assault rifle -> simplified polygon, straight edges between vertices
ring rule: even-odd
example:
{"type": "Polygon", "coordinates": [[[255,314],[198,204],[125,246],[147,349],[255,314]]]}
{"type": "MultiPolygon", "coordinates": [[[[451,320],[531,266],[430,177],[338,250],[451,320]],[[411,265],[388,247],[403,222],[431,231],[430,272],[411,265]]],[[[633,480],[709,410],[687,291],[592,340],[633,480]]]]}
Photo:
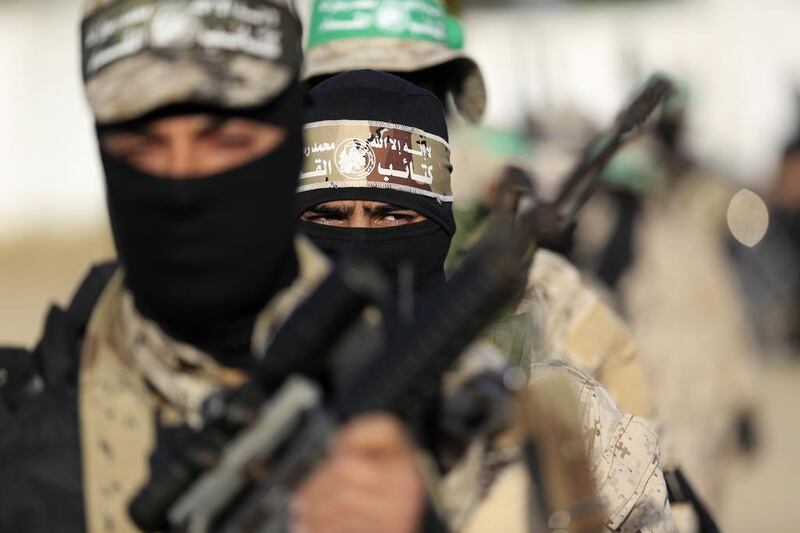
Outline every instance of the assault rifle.
{"type": "MultiPolygon", "coordinates": [[[[314,378],[327,349],[363,308],[379,296],[381,283],[364,267],[335,272],[294,314],[272,343],[255,378],[245,386],[212,402],[210,421],[187,447],[188,451],[162,471],[157,471],[131,506],[131,514],[138,526],[145,530],[248,532],[282,533],[287,530],[287,506],[292,493],[324,457],[330,440],[340,423],[369,412],[389,412],[412,423],[435,398],[443,376],[461,354],[524,287],[536,242],[543,232],[559,229],[585,201],[585,192],[605,164],[633,131],[641,126],[671,86],[664,78],[654,78],[624,111],[604,144],[585,158],[568,179],[563,194],[552,204],[541,204],[530,198],[527,178],[511,169],[501,184],[491,226],[446,285],[408,323],[404,323],[394,342],[367,355],[352,381],[330,398],[314,378]]],[[[530,451],[530,472],[537,482],[541,469],[535,468],[540,455],[530,451]]],[[[552,502],[540,497],[542,517],[553,516],[552,502]]]]}

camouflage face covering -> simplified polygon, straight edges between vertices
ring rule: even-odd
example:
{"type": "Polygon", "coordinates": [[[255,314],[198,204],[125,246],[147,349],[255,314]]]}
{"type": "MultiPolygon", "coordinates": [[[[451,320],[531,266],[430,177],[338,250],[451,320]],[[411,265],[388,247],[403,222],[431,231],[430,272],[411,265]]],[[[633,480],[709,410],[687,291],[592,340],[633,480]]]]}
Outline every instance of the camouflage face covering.
{"type": "Polygon", "coordinates": [[[372,121],[346,120],[313,122],[305,126],[305,142],[303,166],[298,189],[299,193],[323,188],[362,187],[391,189],[435,198],[444,202],[452,202],[450,150],[448,143],[440,137],[406,126],[372,121]]]}
{"type": "Polygon", "coordinates": [[[299,24],[286,6],[276,0],[90,0],[82,26],[83,71],[89,103],[99,123],[118,122],[138,117],[162,106],[177,103],[196,103],[230,107],[250,107],[264,104],[284,89],[298,72],[301,60],[299,24]]]}

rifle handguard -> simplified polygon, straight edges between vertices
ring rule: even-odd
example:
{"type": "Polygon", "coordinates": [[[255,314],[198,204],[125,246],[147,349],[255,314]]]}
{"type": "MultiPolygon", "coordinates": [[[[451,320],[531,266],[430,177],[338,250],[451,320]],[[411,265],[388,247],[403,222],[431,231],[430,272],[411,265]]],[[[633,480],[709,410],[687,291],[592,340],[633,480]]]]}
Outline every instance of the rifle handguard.
{"type": "Polygon", "coordinates": [[[385,347],[380,355],[370,359],[364,368],[336,400],[334,410],[339,417],[346,419],[372,411],[390,411],[405,419],[413,419],[436,392],[442,377],[464,350],[512,299],[525,279],[526,270],[520,268],[518,248],[510,243],[513,237],[496,235],[482,241],[482,246],[466,259],[459,270],[426,309],[397,338],[393,344],[385,347]]]}

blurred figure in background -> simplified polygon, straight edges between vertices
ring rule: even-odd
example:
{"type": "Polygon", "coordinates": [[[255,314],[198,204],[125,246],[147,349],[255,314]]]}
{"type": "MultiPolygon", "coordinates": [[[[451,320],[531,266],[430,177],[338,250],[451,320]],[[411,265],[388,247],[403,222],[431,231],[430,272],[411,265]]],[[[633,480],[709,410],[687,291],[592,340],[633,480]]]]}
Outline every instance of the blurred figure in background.
{"type": "Polygon", "coordinates": [[[761,241],[749,247],[733,241],[732,247],[750,305],[750,317],[761,342],[766,350],[773,353],[789,352],[794,355],[800,354],[800,123],[796,132],[783,150],[775,184],[767,196],[769,221],[768,230],[761,241]]]}
{"type": "Polygon", "coordinates": [[[644,136],[624,149],[606,171],[605,216],[589,210],[579,224],[575,256],[595,272],[598,278],[616,293],[625,316],[632,328],[664,437],[665,461],[679,467],[696,486],[700,497],[717,513],[723,504],[725,481],[733,460],[752,448],[755,401],[755,347],[744,305],[725,245],[727,238],[726,211],[734,191],[705,169],[693,164],[683,149],[682,138],[687,109],[686,93],[677,92],[665,105],[653,134],[644,136]]]}

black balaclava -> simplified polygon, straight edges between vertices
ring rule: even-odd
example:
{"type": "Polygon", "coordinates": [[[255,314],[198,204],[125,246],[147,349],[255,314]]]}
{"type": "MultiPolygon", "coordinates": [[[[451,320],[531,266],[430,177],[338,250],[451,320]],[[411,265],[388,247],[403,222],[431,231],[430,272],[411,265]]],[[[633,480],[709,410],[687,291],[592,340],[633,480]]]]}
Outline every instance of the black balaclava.
{"type": "MultiPolygon", "coordinates": [[[[410,278],[402,273],[409,273],[415,290],[420,291],[444,282],[444,263],[455,228],[451,202],[413,192],[375,186],[322,188],[298,193],[297,210],[298,216],[308,209],[321,203],[342,200],[358,200],[384,202],[406,209],[412,209],[426,217],[426,221],[389,228],[342,228],[301,221],[300,230],[333,259],[345,254],[369,259],[382,268],[396,291],[410,278]]],[[[341,120],[378,122],[414,128],[447,141],[448,135],[443,105],[434,94],[398,77],[381,72],[363,70],[336,75],[320,83],[310,91],[311,106],[306,116],[306,124],[341,120]]]]}
{"type": "MultiPolygon", "coordinates": [[[[210,354],[224,365],[242,367],[251,363],[250,341],[256,316],[279,290],[292,282],[298,270],[292,244],[296,220],[292,207],[302,156],[302,92],[296,83],[275,101],[261,108],[235,111],[181,106],[161,110],[135,122],[149,121],[159,117],[193,113],[207,113],[245,118],[284,127],[287,133],[284,142],[270,153],[236,168],[211,176],[188,179],[171,179],[152,175],[132,167],[100,148],[105,171],[110,219],[119,259],[124,268],[126,286],[131,290],[138,310],[177,339],[194,345],[210,354]]],[[[126,125],[97,128],[100,135],[109,130],[130,127],[126,125]]]]}

